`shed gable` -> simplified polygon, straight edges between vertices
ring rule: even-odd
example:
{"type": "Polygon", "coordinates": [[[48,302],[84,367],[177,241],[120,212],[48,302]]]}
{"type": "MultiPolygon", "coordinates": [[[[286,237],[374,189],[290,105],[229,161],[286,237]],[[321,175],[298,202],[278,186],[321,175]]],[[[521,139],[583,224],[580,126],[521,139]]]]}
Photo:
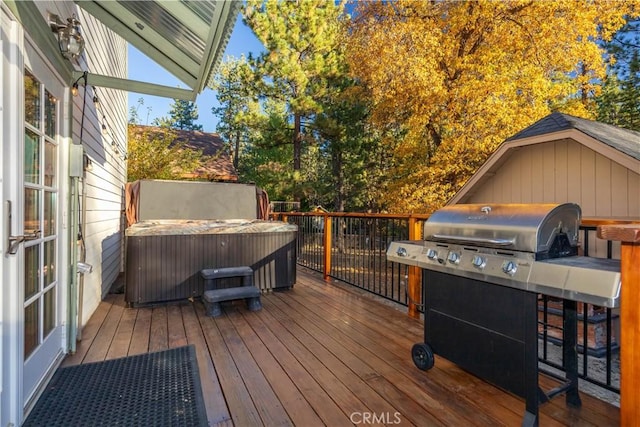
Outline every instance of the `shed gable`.
{"type": "Polygon", "coordinates": [[[603,123],[588,120],[556,112],[545,117],[503,142],[493,154],[447,204],[468,203],[554,203],[573,202],[581,205],[583,217],[632,220],[640,220],[640,133],[603,123]]]}
{"type": "Polygon", "coordinates": [[[577,203],[582,207],[583,217],[597,217],[627,219],[632,218],[640,218],[640,174],[633,171],[613,161],[607,157],[571,139],[565,139],[524,146],[510,150],[508,160],[484,176],[484,180],[458,200],[457,203],[553,203],[572,202],[577,203]]]}

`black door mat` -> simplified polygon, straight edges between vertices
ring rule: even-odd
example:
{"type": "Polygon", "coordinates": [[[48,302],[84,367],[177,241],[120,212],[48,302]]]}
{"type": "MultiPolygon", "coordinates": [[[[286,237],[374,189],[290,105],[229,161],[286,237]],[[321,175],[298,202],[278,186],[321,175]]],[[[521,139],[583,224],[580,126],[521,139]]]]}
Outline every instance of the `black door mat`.
{"type": "Polygon", "coordinates": [[[25,422],[24,426],[208,426],[194,346],[190,345],[169,350],[62,368],[57,370],[25,422]]]}

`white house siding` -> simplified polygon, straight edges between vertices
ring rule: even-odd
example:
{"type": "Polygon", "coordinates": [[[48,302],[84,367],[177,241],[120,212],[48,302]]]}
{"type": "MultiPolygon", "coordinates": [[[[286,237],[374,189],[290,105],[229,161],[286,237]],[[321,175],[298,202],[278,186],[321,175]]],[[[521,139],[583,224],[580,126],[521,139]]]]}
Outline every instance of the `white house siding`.
{"type": "MultiPolygon", "coordinates": [[[[126,161],[122,159],[127,147],[127,93],[123,91],[97,87],[95,93],[89,77],[87,89],[84,122],[82,118],[84,91],[82,80],[78,96],[74,98],[72,125],[74,143],[81,143],[92,164],[92,170],[87,171],[81,190],[85,194],[80,196],[85,203],[85,211],[82,216],[84,227],[84,241],[86,249],[86,263],[93,265],[93,272],[84,276],[82,294],[80,326],[84,325],[113,284],[121,270],[121,252],[123,238],[122,215],[124,204],[124,186],[126,182],[126,161]],[[96,108],[93,101],[94,94],[99,98],[100,107],[96,108]],[[102,132],[103,121],[108,131],[106,137],[102,132]],[[115,153],[114,142],[120,154],[115,153]]],[[[75,13],[81,25],[81,33],[85,40],[85,52],[75,70],[127,79],[127,41],[111,31],[91,15],[73,3],[58,2],[35,2],[45,17],[48,11],[59,14],[63,20],[75,13]]]]}
{"type": "MultiPolygon", "coordinates": [[[[86,172],[84,187],[84,234],[86,249],[86,262],[94,266],[94,271],[84,277],[82,316],[79,324],[84,325],[99,303],[112,286],[121,270],[121,254],[123,237],[122,214],[124,207],[124,186],[126,182],[126,162],[123,158],[127,148],[127,92],[103,88],[96,88],[97,94],[101,106],[97,111],[92,102],[88,103],[92,108],[85,118],[85,129],[83,137],[83,144],[93,166],[92,170],[86,172]],[[102,128],[103,122],[107,129],[107,135],[103,135],[102,128]]],[[[110,31],[101,23],[90,15],[81,10],[79,14],[87,46],[86,69],[93,73],[123,78],[127,78],[127,43],[123,38],[110,31]]],[[[74,125],[78,137],[80,127],[74,125]]],[[[75,119],[81,118],[81,114],[74,114],[75,119]]],[[[76,109],[82,104],[76,102],[76,109]]],[[[91,89],[88,94],[95,95],[91,89]]]]}
{"type": "MultiPolygon", "coordinates": [[[[566,139],[525,146],[513,150],[495,171],[494,175],[488,178],[459,203],[553,203],[572,202],[580,204],[584,218],[640,219],[640,173],[636,173],[589,148],[573,140],[566,139]]],[[[606,242],[596,239],[595,231],[589,234],[591,256],[606,256],[606,242]]],[[[614,256],[618,256],[618,248],[614,246],[614,256]]]]}

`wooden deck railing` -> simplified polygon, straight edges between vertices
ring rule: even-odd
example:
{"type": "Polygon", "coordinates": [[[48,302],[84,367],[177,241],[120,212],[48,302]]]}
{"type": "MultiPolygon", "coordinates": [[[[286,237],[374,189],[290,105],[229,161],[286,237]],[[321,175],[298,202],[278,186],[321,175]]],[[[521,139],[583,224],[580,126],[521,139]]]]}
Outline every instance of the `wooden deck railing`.
{"type": "Polygon", "coordinates": [[[640,383],[640,249],[640,224],[630,224],[626,225],[603,225],[598,227],[598,238],[622,242],[621,255],[621,280],[623,284],[621,291],[621,375],[621,425],[625,426],[640,425],[640,395],[637,391],[640,383]]]}
{"type": "MultiPolygon", "coordinates": [[[[336,279],[406,306],[410,317],[419,318],[421,314],[422,293],[421,272],[420,268],[403,266],[386,260],[386,249],[392,240],[421,240],[423,223],[429,215],[406,215],[343,213],[305,213],[291,212],[273,214],[273,218],[297,224],[299,228],[298,245],[298,263],[322,273],[325,280],[336,279]]],[[[620,380],[623,391],[625,386],[633,387],[640,382],[640,315],[637,309],[640,305],[640,253],[638,238],[640,223],[584,218],[581,224],[580,242],[584,256],[622,258],[623,287],[621,307],[620,342],[622,365],[625,373],[620,380]]],[[[602,311],[584,303],[582,310],[583,314],[583,352],[588,346],[588,325],[595,317],[604,318],[606,323],[606,378],[590,377],[587,357],[583,356],[581,377],[606,389],[620,392],[617,382],[612,380],[612,348],[618,344],[611,341],[615,328],[613,324],[618,315],[610,309],[602,311]]],[[[622,391],[624,405],[634,411],[634,420],[640,420],[640,394],[622,391]]],[[[561,361],[556,365],[547,358],[547,324],[548,306],[545,298],[543,304],[544,345],[540,359],[552,367],[562,369],[561,361]]]]}

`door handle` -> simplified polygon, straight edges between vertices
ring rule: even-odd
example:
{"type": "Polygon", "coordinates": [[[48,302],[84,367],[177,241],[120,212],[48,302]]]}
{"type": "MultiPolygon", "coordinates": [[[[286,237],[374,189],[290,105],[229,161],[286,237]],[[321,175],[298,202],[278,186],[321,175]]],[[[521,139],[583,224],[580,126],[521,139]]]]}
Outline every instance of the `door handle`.
{"type": "Polygon", "coordinates": [[[25,233],[19,236],[12,236],[12,203],[9,199],[6,202],[6,211],[7,225],[6,227],[8,239],[8,246],[7,253],[11,255],[15,255],[17,253],[18,247],[20,243],[40,238],[40,230],[35,230],[30,233],[25,233]]]}
{"type": "Polygon", "coordinates": [[[37,230],[32,233],[27,233],[23,235],[19,236],[8,236],[9,244],[8,253],[12,255],[16,254],[20,243],[40,238],[40,230],[37,230]]]}

